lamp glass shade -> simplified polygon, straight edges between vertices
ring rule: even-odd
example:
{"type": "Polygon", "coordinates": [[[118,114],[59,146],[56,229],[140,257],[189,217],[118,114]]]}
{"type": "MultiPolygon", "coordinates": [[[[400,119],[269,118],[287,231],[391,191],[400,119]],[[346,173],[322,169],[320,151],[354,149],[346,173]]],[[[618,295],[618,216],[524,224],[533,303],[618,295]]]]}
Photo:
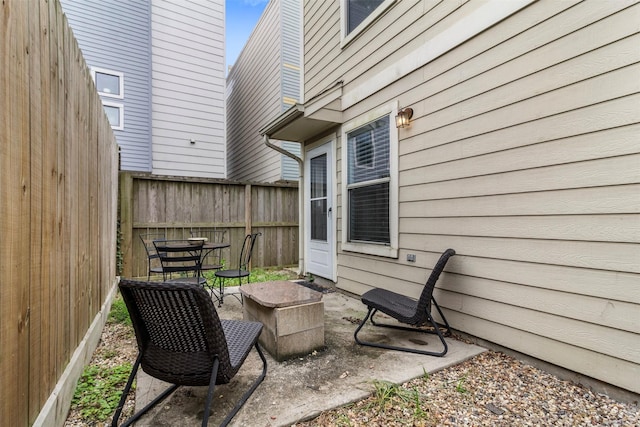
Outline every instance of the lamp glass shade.
{"type": "Polygon", "coordinates": [[[396,118],[396,126],[397,128],[401,128],[408,127],[412,116],[413,110],[410,108],[406,108],[404,109],[399,111],[395,118],[396,118]]]}

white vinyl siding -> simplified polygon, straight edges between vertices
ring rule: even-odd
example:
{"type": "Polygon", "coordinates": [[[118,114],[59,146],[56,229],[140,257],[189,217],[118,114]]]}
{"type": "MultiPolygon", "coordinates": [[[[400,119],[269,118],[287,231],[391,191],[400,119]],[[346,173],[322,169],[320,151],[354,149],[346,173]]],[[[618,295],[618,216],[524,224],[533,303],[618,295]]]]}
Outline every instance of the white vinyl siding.
{"type": "MultiPolygon", "coordinates": [[[[459,253],[449,262],[435,293],[452,327],[639,394],[640,360],[640,198],[640,6],[637,1],[568,2],[535,2],[398,79],[346,104],[346,121],[393,101],[415,111],[410,127],[399,130],[399,259],[384,259],[338,249],[338,287],[360,294],[375,285],[417,297],[431,268],[445,248],[452,247],[459,253]],[[417,263],[405,262],[407,254],[416,254],[417,263]]],[[[309,97],[338,80],[343,80],[343,93],[350,96],[356,88],[367,88],[367,82],[480,8],[485,2],[427,2],[406,0],[398,2],[345,48],[340,48],[339,3],[315,2],[305,7],[305,97],[309,97]]]]}
{"type": "Polygon", "coordinates": [[[161,175],[193,176],[219,178],[226,178],[225,160],[224,51],[224,0],[207,0],[179,4],[165,0],[153,0],[151,12],[153,67],[152,90],[153,109],[152,118],[153,152],[153,173],[161,175]]]}
{"type": "MultiPolygon", "coordinates": [[[[275,117],[300,100],[300,82],[301,66],[300,53],[301,31],[300,4],[299,0],[271,0],[267,6],[248,41],[231,70],[227,79],[227,100],[228,178],[238,180],[250,180],[262,182],[273,182],[283,180],[297,180],[299,176],[298,163],[294,160],[275,151],[266,146],[257,131],[275,117]]],[[[280,141],[270,141],[296,154],[300,156],[300,144],[280,141]]]]}

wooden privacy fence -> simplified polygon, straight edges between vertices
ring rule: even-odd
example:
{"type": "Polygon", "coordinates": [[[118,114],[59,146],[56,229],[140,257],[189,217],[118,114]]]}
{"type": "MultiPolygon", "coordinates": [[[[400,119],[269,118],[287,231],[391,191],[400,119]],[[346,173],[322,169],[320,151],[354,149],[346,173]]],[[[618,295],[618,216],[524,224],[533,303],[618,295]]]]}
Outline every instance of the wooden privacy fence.
{"type": "Polygon", "coordinates": [[[193,230],[194,235],[205,229],[226,230],[225,240],[231,244],[230,248],[223,249],[222,256],[227,266],[237,265],[238,256],[243,238],[249,231],[262,233],[257,242],[252,260],[253,267],[298,265],[298,184],[266,184],[229,182],[225,180],[151,176],[152,175],[120,172],[120,189],[121,247],[123,258],[123,277],[138,277],[147,275],[147,257],[139,234],[162,232],[169,239],[189,238],[193,230]]]}
{"type": "Polygon", "coordinates": [[[7,426],[61,425],[65,418],[75,384],[99,337],[100,322],[111,293],[115,288],[115,268],[118,150],[89,71],[57,1],[7,0],[0,3],[0,244],[0,271],[2,275],[0,290],[0,423],[7,426]],[[89,331],[99,331],[93,342],[89,331]]]}

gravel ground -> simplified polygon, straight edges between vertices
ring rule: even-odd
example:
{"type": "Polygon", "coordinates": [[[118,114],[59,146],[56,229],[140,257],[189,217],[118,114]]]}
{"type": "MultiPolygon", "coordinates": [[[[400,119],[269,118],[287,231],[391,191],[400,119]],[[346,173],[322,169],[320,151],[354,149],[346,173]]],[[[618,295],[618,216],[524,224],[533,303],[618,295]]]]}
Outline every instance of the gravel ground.
{"type": "MultiPolygon", "coordinates": [[[[539,426],[640,426],[640,410],[637,405],[621,403],[528,365],[502,353],[489,351],[463,363],[402,385],[377,384],[376,391],[372,397],[341,408],[323,413],[313,420],[297,423],[296,427],[313,426],[539,426]]],[[[117,324],[106,324],[100,343],[93,356],[91,364],[110,366],[128,361],[133,364],[137,353],[135,338],[131,329],[117,324]]],[[[82,420],[77,408],[72,407],[64,427],[111,425],[109,420],[103,423],[82,420]]],[[[135,393],[131,393],[124,412],[122,420],[132,413],[135,393]]]]}
{"type": "Polygon", "coordinates": [[[427,378],[420,378],[402,385],[402,388],[392,393],[386,390],[386,399],[378,395],[345,407],[324,413],[311,421],[298,423],[295,427],[310,426],[535,426],[640,426],[640,411],[637,405],[621,403],[528,365],[502,353],[488,351],[463,363],[433,374],[427,378]]]}

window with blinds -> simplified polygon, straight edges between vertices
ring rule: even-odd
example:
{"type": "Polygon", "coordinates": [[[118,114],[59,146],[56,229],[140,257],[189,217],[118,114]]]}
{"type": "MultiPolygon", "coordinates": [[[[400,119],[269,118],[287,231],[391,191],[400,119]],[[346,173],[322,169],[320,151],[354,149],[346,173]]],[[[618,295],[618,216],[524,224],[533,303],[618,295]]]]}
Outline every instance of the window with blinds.
{"type": "Polygon", "coordinates": [[[347,241],[352,242],[358,242],[390,244],[390,211],[389,207],[390,195],[390,116],[388,115],[355,129],[347,134],[347,178],[348,228],[347,241]]]}

